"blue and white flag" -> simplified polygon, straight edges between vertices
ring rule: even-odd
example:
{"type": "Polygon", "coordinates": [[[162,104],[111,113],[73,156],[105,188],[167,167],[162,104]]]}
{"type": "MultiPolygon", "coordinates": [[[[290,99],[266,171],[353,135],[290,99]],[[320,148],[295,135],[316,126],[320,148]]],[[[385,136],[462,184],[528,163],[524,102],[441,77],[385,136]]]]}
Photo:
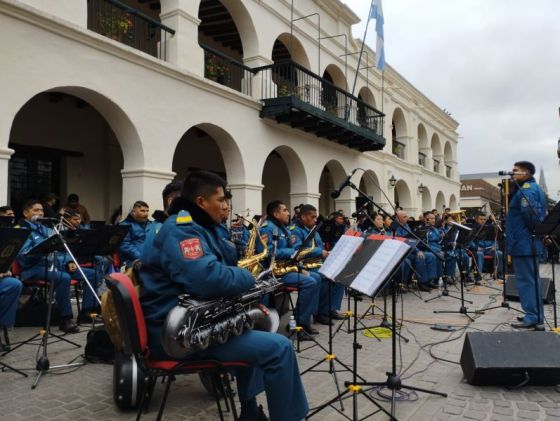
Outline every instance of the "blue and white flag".
{"type": "Polygon", "coordinates": [[[371,13],[369,19],[376,19],[376,24],[375,28],[377,36],[376,39],[376,61],[375,65],[379,70],[383,71],[385,64],[384,41],[384,31],[383,29],[384,21],[382,5],[382,0],[374,0],[371,9],[371,13]]]}

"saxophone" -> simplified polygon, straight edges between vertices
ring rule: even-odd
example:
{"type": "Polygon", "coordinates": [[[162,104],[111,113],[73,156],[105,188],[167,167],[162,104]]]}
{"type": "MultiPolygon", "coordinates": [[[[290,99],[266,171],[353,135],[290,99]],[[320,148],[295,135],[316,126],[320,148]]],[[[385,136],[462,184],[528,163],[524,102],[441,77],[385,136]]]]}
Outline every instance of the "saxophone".
{"type": "Polygon", "coordinates": [[[267,245],[259,234],[259,229],[263,220],[262,218],[259,224],[253,223],[253,225],[247,245],[244,257],[238,261],[238,267],[247,269],[255,278],[263,271],[262,262],[268,257],[268,250],[267,245]],[[257,237],[258,238],[263,248],[262,253],[255,254],[257,237]]]}
{"type": "Polygon", "coordinates": [[[257,279],[254,287],[239,297],[223,297],[210,300],[199,300],[187,294],[179,295],[179,302],[168,314],[162,329],[162,345],[166,353],[171,357],[177,359],[183,359],[197,352],[203,351],[212,345],[226,343],[230,337],[241,335],[245,330],[254,329],[275,332],[279,325],[279,316],[275,310],[270,310],[259,303],[262,297],[267,294],[276,292],[282,285],[271,273],[270,269],[263,272],[257,279]]]}
{"type": "MultiPolygon", "coordinates": [[[[273,267],[273,272],[275,277],[280,277],[288,273],[295,272],[299,271],[299,267],[298,263],[291,260],[285,260],[281,261],[276,261],[273,267]]],[[[308,269],[305,265],[303,258],[311,252],[316,247],[314,238],[310,247],[304,249],[300,252],[298,257],[302,261],[303,269],[308,269]]]]}

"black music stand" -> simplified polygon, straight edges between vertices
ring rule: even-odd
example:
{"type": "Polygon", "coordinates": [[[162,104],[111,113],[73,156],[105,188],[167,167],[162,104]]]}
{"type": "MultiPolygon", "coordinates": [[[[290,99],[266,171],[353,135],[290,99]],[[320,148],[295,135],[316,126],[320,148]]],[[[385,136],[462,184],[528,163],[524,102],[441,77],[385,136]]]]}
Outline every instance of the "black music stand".
{"type": "MultiPolygon", "coordinates": [[[[2,227],[0,230],[0,273],[4,273],[8,272],[30,233],[30,231],[26,230],[2,227]]],[[[24,377],[28,377],[27,374],[7,364],[0,362],[0,366],[1,370],[7,369],[16,372],[24,377]]],[[[3,356],[12,351],[9,350],[2,354],[3,356]]],[[[2,278],[0,278],[0,283],[2,282],[2,278]]]]}
{"type": "Polygon", "coordinates": [[[13,227],[13,226],[15,222],[15,217],[9,216],[0,216],[0,227],[3,228],[8,228],[13,227]]]}
{"type": "MultiPolygon", "coordinates": [[[[439,395],[447,398],[446,394],[419,388],[402,384],[400,377],[397,373],[396,342],[396,335],[392,334],[392,369],[387,374],[387,382],[376,382],[358,381],[358,367],[357,352],[362,346],[358,343],[357,332],[357,318],[354,318],[353,339],[353,380],[345,382],[346,390],[315,409],[306,417],[308,419],[330,406],[347,419],[354,421],[366,419],[381,411],[390,416],[391,420],[395,420],[396,398],[397,390],[404,388],[439,395]],[[392,390],[391,411],[389,412],[370,396],[364,392],[363,386],[386,387],[392,390]],[[351,418],[334,407],[333,403],[343,398],[347,393],[352,393],[353,405],[353,414],[351,418]],[[359,419],[357,397],[362,395],[379,409],[359,419]]],[[[389,238],[385,240],[366,240],[360,249],[356,251],[349,262],[335,278],[335,281],[348,287],[354,289],[358,287],[354,282],[369,262],[376,258],[375,253],[383,241],[396,241],[389,238]]],[[[360,286],[359,293],[374,297],[392,281],[394,275],[412,249],[409,245],[407,250],[395,260],[386,263],[386,267],[391,270],[380,272],[388,274],[384,277],[379,277],[371,280],[367,286],[368,294],[360,286]]],[[[392,287],[392,329],[396,332],[396,288],[392,287]]],[[[357,304],[361,299],[361,295],[354,295],[354,312],[357,313],[357,304]]]]}

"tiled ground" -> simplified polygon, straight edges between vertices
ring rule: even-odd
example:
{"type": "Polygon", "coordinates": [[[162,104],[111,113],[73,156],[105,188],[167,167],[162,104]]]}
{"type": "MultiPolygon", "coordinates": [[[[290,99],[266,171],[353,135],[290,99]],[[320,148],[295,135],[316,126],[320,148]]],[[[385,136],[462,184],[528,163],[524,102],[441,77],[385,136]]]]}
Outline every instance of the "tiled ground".
{"type": "MultiPolygon", "coordinates": [[[[447,398],[421,393],[403,395],[396,408],[396,417],[400,420],[523,420],[560,420],[560,395],[555,387],[533,386],[510,390],[499,387],[472,387],[465,382],[458,362],[463,344],[465,332],[477,330],[489,331],[510,330],[509,323],[518,313],[500,307],[477,317],[473,324],[462,314],[434,314],[433,310],[442,309],[458,310],[461,302],[448,296],[425,303],[423,299],[434,296],[435,292],[422,294],[422,299],[409,292],[398,301],[398,318],[403,320],[401,333],[410,341],[400,340],[397,352],[397,368],[406,384],[447,393],[447,398]],[[433,323],[443,323],[455,326],[460,329],[453,332],[436,331],[430,328],[433,323]],[[452,362],[437,360],[435,356],[452,362]]],[[[42,378],[37,389],[30,390],[36,373],[34,369],[37,345],[26,345],[0,360],[27,371],[31,377],[25,378],[11,372],[0,372],[0,420],[40,420],[44,419],[79,420],[115,420],[134,419],[134,414],[120,412],[112,402],[112,365],[87,364],[72,372],[64,374],[58,370],[52,370],[42,378]]],[[[206,393],[195,376],[183,376],[173,384],[164,419],[170,420],[218,420],[214,402],[206,393]]],[[[391,342],[388,337],[379,341],[359,333],[359,342],[363,345],[358,358],[359,374],[369,381],[384,381],[391,366],[391,342]]],[[[305,373],[303,379],[310,404],[313,408],[337,394],[331,374],[320,372],[305,373]]],[[[486,286],[474,287],[465,296],[475,304],[467,304],[470,309],[479,309],[493,305],[501,300],[500,292],[493,288],[501,288],[494,281],[488,281],[486,286]]],[[[76,358],[79,362],[84,348],[76,348],[64,343],[49,344],[50,365],[62,364],[76,358]]],[[[345,365],[352,365],[351,336],[342,329],[334,339],[334,352],[345,365]]],[[[325,353],[316,347],[298,354],[300,369],[304,370],[323,358],[325,353]]],[[[372,412],[376,408],[363,396],[357,396],[359,419],[372,412]]],[[[343,416],[330,407],[312,418],[326,421],[343,420],[343,416]]],[[[37,331],[33,328],[18,328],[11,332],[12,342],[25,339],[37,331]]],[[[363,321],[367,326],[377,326],[380,322],[379,309],[375,309],[375,314],[366,316],[363,321]]],[[[81,333],[68,337],[84,345],[88,329],[83,328],[81,333]]],[[[326,346],[327,326],[320,326],[319,341],[326,346]]],[[[369,391],[384,408],[389,408],[387,401],[381,398],[376,390],[369,391]]],[[[339,371],[338,378],[342,387],[342,381],[351,379],[349,372],[339,371]]],[[[552,306],[546,305],[547,320],[552,326],[552,306]]],[[[351,399],[344,402],[345,413],[351,417],[351,399]]],[[[161,396],[162,386],[158,384],[154,401],[157,405],[161,396]]],[[[369,302],[361,302],[359,307],[361,314],[367,310],[369,302]]],[[[550,266],[542,266],[541,275],[551,274],[550,266]]],[[[389,419],[386,415],[379,413],[369,419],[389,419]]],[[[146,419],[155,419],[154,406],[146,419]]],[[[376,300],[375,304],[382,306],[383,300],[376,300]]],[[[266,403],[263,395],[258,402],[266,403]]],[[[451,292],[459,295],[453,286],[451,292]]]]}

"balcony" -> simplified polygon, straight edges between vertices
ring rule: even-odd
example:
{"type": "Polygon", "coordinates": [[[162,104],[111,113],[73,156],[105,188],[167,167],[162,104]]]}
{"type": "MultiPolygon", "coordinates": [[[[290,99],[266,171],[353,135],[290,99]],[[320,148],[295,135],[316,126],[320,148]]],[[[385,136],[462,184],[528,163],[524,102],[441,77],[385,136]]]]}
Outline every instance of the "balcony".
{"type": "Polygon", "coordinates": [[[406,156],[406,145],[394,139],[393,138],[392,147],[392,154],[399,158],[404,160],[406,156]]]}
{"type": "Polygon", "coordinates": [[[252,95],[252,78],[254,70],[242,64],[222,53],[207,46],[200,44],[204,51],[204,76],[206,78],[250,96],[252,95]]]}
{"type": "Polygon", "coordinates": [[[452,172],[452,167],[449,165],[445,165],[446,172],[446,176],[447,178],[451,178],[452,172]]]}
{"type": "Polygon", "coordinates": [[[299,65],[290,61],[285,61],[256,69],[262,77],[262,95],[263,107],[260,113],[260,117],[273,119],[280,123],[315,134],[316,136],[325,138],[359,151],[373,151],[382,149],[386,143],[383,134],[383,126],[384,114],[359,99],[299,65]]]}
{"type": "Polygon", "coordinates": [[[167,60],[167,43],[171,37],[175,34],[174,30],[161,24],[155,20],[133,8],[116,0],[88,0],[88,29],[106,37],[144,52],[155,57],[163,60],[167,60]]]}
{"type": "Polygon", "coordinates": [[[419,153],[418,156],[418,165],[425,168],[426,164],[426,158],[427,158],[426,154],[422,153],[419,153]]]}
{"type": "Polygon", "coordinates": [[[439,161],[435,159],[433,161],[433,170],[435,173],[439,173],[440,171],[440,161],[439,161]]]}

